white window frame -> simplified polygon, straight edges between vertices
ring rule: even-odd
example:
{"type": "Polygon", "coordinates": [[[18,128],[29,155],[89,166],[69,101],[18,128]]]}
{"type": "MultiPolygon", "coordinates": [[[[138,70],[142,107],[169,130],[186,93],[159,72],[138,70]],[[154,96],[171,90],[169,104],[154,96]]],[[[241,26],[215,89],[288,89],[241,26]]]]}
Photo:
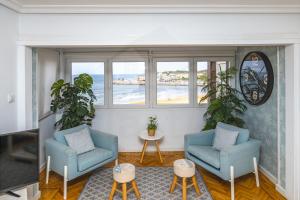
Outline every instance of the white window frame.
{"type": "Polygon", "coordinates": [[[108,103],[108,93],[109,93],[107,85],[108,85],[108,76],[107,76],[109,68],[108,65],[108,60],[104,58],[98,57],[71,57],[73,58],[68,58],[66,61],[66,68],[65,75],[66,73],[65,80],[68,82],[72,82],[72,63],[77,62],[87,63],[90,62],[103,62],[104,64],[104,103],[103,105],[99,104],[94,104],[95,106],[95,108],[109,108],[107,107],[108,103]]]}
{"type": "MultiPolygon", "coordinates": [[[[129,53],[130,52],[124,53],[109,52],[101,53],[102,52],[94,53],[67,53],[65,56],[65,62],[66,66],[65,71],[65,81],[71,81],[72,75],[72,62],[104,62],[104,105],[99,105],[95,104],[95,109],[108,109],[106,108],[115,109],[125,108],[129,109],[162,108],[206,108],[208,103],[198,104],[197,99],[197,61],[225,61],[229,62],[231,67],[235,65],[235,55],[221,56],[207,55],[201,56],[201,52],[199,55],[193,54],[182,54],[174,53],[174,57],[171,51],[168,55],[160,55],[152,56],[151,51],[147,54],[129,53]],[[112,62],[145,62],[145,105],[135,104],[113,104],[113,85],[112,62]],[[157,104],[157,69],[156,62],[189,62],[189,104],[157,104]]],[[[230,83],[235,87],[237,85],[238,77],[230,83]]]]}
{"type": "MultiPolygon", "coordinates": [[[[208,103],[205,103],[199,104],[197,100],[198,99],[197,82],[197,62],[216,62],[223,61],[227,62],[227,67],[230,67],[235,65],[235,57],[231,56],[226,56],[228,57],[197,57],[193,59],[194,61],[194,72],[193,76],[194,80],[193,88],[194,90],[194,94],[195,94],[193,98],[195,103],[194,106],[195,107],[207,107],[208,105],[208,103]]],[[[232,81],[234,82],[229,83],[234,87],[236,87],[236,82],[238,77],[236,76],[235,80],[232,81]]],[[[239,68],[237,67],[236,67],[237,69],[239,68]]]]}
{"type": "Polygon", "coordinates": [[[152,106],[155,108],[181,108],[186,107],[184,108],[190,107],[194,107],[194,100],[193,95],[194,97],[194,91],[193,87],[194,83],[193,72],[194,65],[193,63],[193,59],[188,57],[170,57],[168,58],[153,58],[152,77],[151,81],[152,81],[151,87],[152,95],[151,94],[152,100],[152,106]],[[157,104],[157,62],[188,62],[189,64],[189,78],[188,93],[189,103],[187,104],[157,104]]]}
{"type": "Polygon", "coordinates": [[[108,77],[109,81],[109,86],[108,84],[109,92],[109,105],[107,105],[111,108],[148,108],[150,104],[150,92],[149,87],[150,83],[149,66],[148,58],[134,57],[128,56],[130,57],[122,57],[114,58],[109,60],[109,66],[110,72],[108,77]],[[113,104],[113,62],[144,62],[145,64],[145,103],[144,105],[138,104],[113,104]]]}

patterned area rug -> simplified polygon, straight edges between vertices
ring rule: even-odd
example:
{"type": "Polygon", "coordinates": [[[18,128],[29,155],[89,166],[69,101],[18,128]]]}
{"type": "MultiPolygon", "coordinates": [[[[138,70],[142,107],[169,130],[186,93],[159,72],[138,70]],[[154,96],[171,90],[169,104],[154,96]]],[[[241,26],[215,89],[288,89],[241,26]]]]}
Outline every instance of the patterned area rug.
{"type": "MultiPolygon", "coordinates": [[[[170,194],[169,189],[172,182],[173,176],[173,168],[169,167],[136,167],[136,179],[137,185],[141,194],[141,200],[181,200],[182,198],[181,188],[177,185],[174,193],[170,194]]],[[[112,186],[113,181],[112,174],[112,168],[104,168],[96,171],[90,178],[82,192],[78,200],[107,200],[109,196],[112,186]]],[[[200,188],[201,193],[198,197],[193,187],[188,188],[188,196],[187,196],[189,200],[213,200],[199,172],[196,172],[197,181],[200,188]]],[[[133,190],[128,195],[128,199],[132,200],[136,199],[133,190]]],[[[113,200],[121,200],[122,198],[120,193],[116,192],[113,200]]],[[[120,190],[121,184],[119,184],[118,187],[120,190]]],[[[179,182],[182,179],[178,179],[179,182]]]]}

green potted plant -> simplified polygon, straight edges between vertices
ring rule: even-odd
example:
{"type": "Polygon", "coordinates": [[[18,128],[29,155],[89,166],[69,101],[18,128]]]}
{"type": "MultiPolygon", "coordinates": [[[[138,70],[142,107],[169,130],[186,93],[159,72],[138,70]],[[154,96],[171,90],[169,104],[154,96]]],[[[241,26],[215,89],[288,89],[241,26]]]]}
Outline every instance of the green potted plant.
{"type": "Polygon", "coordinates": [[[233,125],[239,127],[244,127],[244,120],[240,117],[247,109],[244,100],[240,99],[240,91],[234,88],[230,84],[230,80],[234,78],[237,71],[235,67],[231,67],[224,71],[220,70],[220,71],[217,75],[216,80],[208,80],[206,86],[202,90],[208,92],[199,102],[208,100],[208,107],[206,112],[204,116],[206,123],[203,129],[204,130],[214,129],[218,122],[222,122],[233,125]]]}
{"type": "Polygon", "coordinates": [[[55,124],[56,127],[61,130],[72,128],[84,124],[91,125],[93,119],[95,115],[95,110],[93,102],[96,98],[92,90],[93,80],[91,76],[87,74],[80,74],[78,77],[74,78],[74,83],[67,83],[61,79],[57,81],[52,85],[51,90],[51,95],[52,99],[51,104],[51,111],[55,113],[62,112],[62,116],[55,124]]]}
{"type": "Polygon", "coordinates": [[[149,122],[147,128],[149,137],[150,136],[154,136],[156,132],[158,124],[157,117],[151,117],[153,116],[149,117],[149,122]]]}

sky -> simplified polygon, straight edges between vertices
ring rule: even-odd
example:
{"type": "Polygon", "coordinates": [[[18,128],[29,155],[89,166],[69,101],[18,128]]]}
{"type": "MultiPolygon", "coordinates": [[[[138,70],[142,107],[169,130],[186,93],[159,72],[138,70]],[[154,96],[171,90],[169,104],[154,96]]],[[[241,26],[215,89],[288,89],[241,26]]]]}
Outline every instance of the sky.
{"type": "Polygon", "coordinates": [[[157,72],[174,71],[188,71],[189,69],[189,62],[157,62],[157,72]]]}
{"type": "Polygon", "coordinates": [[[89,63],[81,62],[73,62],[72,65],[72,75],[78,75],[84,73],[91,74],[95,74],[99,75],[100,74],[104,74],[104,63],[102,62],[87,62],[89,63]]]}

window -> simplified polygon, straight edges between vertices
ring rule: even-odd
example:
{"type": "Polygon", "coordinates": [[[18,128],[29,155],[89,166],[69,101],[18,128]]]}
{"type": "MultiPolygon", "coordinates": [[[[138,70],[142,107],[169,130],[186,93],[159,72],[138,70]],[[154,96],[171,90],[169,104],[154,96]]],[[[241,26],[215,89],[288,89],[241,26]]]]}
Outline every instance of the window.
{"type": "Polygon", "coordinates": [[[113,104],[134,104],[145,105],[145,62],[112,62],[113,78],[113,104]]]}
{"type": "Polygon", "coordinates": [[[197,102],[201,104],[209,102],[207,100],[207,99],[201,102],[201,98],[205,96],[207,93],[207,91],[204,91],[203,88],[207,83],[208,79],[208,75],[207,70],[208,72],[208,67],[209,63],[205,61],[199,61],[201,62],[197,62],[197,102]]]}
{"type": "Polygon", "coordinates": [[[189,62],[156,62],[157,69],[157,99],[157,103],[162,105],[167,104],[189,104],[189,62]]]}
{"type": "Polygon", "coordinates": [[[93,80],[93,84],[92,89],[96,97],[95,105],[104,105],[104,62],[72,62],[72,80],[73,82],[74,78],[78,76],[79,74],[86,73],[92,76],[93,80]]]}

